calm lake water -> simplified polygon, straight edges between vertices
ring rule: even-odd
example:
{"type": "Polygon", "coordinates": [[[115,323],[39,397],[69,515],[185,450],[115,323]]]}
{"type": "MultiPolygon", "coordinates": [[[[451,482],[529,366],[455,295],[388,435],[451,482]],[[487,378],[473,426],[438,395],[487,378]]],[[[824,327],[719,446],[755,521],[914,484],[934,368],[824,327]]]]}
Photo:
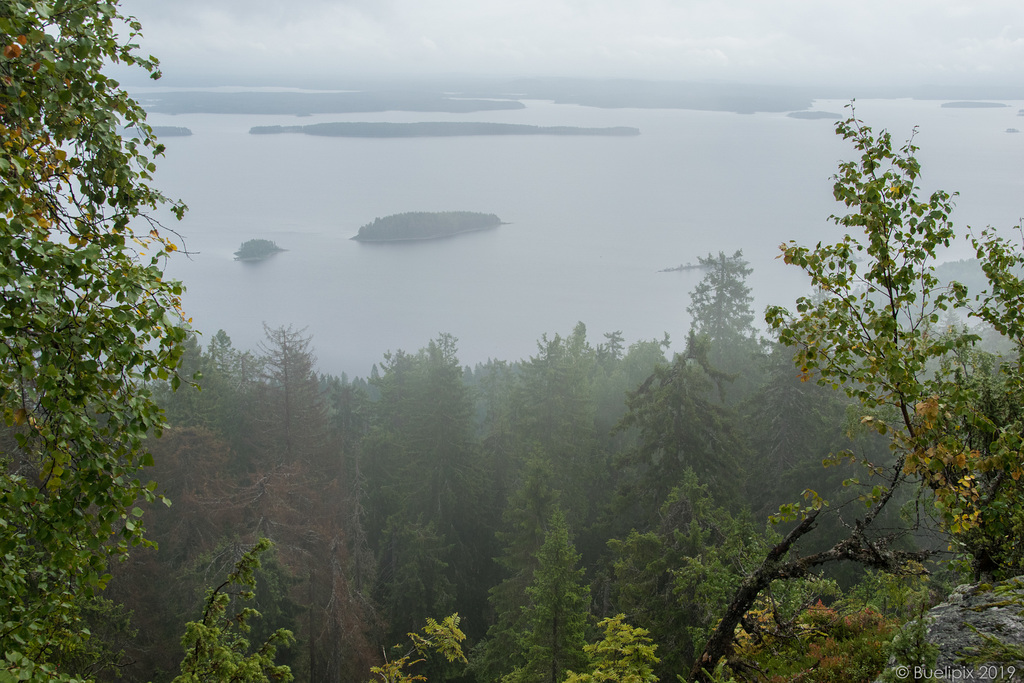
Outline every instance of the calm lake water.
{"type": "MultiPolygon", "coordinates": [[[[523,110],[462,115],[395,112],[305,117],[225,115],[151,115],[152,125],[188,126],[194,136],[165,139],[169,152],[159,163],[157,186],[191,206],[185,221],[176,225],[193,257],[172,259],[167,272],[186,283],[185,307],[195,327],[208,337],[223,328],[239,348],[255,348],[263,336],[263,324],[308,329],[323,372],[365,377],[387,350],[415,351],[443,331],[457,336],[463,364],[531,356],[542,334],[567,333],[581,320],[596,343],[605,332],[621,330],[628,342],[670,335],[677,350],[686,337],[688,294],[701,278],[701,271],[657,272],[711,253],[741,249],[755,270],[750,279],[759,311],[772,302],[787,304],[807,290],[801,274],[775,259],[782,241],[814,242],[837,238],[828,216],[843,209],[832,200],[830,177],[839,161],[854,157],[854,149],[835,136],[831,120],[795,120],[780,114],[745,115],[680,110],[598,109],[531,100],[523,110]],[[331,121],[429,121],[433,120],[640,128],[638,137],[571,137],[533,136],[385,139],[320,138],[300,135],[249,136],[251,126],[306,124],[331,121]],[[496,213],[509,226],[434,242],[376,245],[350,241],[361,225],[394,212],[462,210],[496,213]],[[250,238],[269,238],[288,251],[256,264],[233,261],[233,251],[250,238]]],[[[1013,227],[1024,214],[1024,135],[1007,134],[1007,127],[1024,128],[1020,101],[999,109],[948,109],[933,101],[887,100],[857,102],[858,116],[904,140],[917,124],[925,190],[959,191],[956,225],[1013,227]]],[[[818,101],[815,109],[842,113],[845,101],[818,101]]],[[[966,241],[950,251],[949,259],[970,256],[966,241]]]]}

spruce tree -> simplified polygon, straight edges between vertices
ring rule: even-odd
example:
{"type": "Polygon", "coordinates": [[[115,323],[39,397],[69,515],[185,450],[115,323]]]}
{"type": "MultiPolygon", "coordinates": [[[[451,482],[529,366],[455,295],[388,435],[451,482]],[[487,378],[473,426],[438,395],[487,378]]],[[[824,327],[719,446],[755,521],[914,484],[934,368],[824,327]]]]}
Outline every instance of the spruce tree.
{"type": "Polygon", "coordinates": [[[690,334],[700,339],[707,349],[707,359],[713,368],[725,374],[728,381],[719,385],[723,401],[731,405],[758,385],[761,371],[758,359],[762,357],[763,349],[754,324],[753,294],[746,281],[752,270],[740,251],[736,251],[731,257],[722,252],[715,256],[699,257],[699,262],[706,270],[706,275],[690,294],[691,303],[686,310],[692,317],[690,334]]]}
{"type": "Polygon", "coordinates": [[[584,583],[584,569],[577,569],[580,558],[570,540],[564,513],[557,508],[550,518],[544,543],[537,555],[538,564],[532,585],[526,589],[530,604],[525,608],[525,631],[522,638],[526,664],[504,678],[507,683],[517,683],[521,681],[556,683],[564,679],[568,669],[580,669],[586,665],[585,646],[585,629],[590,603],[589,587],[584,583]]]}

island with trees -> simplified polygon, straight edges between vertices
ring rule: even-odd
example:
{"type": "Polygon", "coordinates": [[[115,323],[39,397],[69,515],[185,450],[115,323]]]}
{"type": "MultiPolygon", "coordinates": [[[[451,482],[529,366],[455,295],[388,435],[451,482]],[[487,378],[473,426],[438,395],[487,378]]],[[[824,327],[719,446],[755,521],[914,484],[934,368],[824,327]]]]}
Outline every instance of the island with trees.
{"type": "Polygon", "coordinates": [[[190,128],[179,126],[153,126],[153,134],[159,137],[187,137],[193,134],[190,128]]]}
{"type": "Polygon", "coordinates": [[[488,136],[499,135],[543,135],[634,136],[641,134],[638,128],[621,126],[600,128],[567,126],[544,126],[482,122],[429,122],[407,123],[381,122],[336,122],[293,126],[258,126],[250,128],[250,134],[258,135],[292,133],[320,136],[381,138],[412,137],[488,136]]]}
{"type": "Polygon", "coordinates": [[[466,211],[446,211],[444,212],[410,212],[375,218],[373,222],[363,225],[352,239],[365,242],[387,242],[425,240],[444,238],[459,234],[495,228],[503,224],[500,218],[494,214],[490,214],[466,211]]]}
{"type": "Polygon", "coordinates": [[[252,239],[242,243],[238,251],[234,252],[235,260],[242,261],[259,261],[264,260],[275,254],[284,250],[276,245],[274,241],[263,239],[252,239]]]}

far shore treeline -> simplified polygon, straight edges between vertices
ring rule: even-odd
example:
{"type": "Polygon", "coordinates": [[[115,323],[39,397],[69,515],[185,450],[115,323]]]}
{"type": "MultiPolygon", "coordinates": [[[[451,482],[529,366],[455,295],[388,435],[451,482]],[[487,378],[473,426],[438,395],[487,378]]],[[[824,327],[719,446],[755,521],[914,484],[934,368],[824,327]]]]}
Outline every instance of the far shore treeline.
{"type": "Polygon", "coordinates": [[[250,134],[302,133],[308,135],[338,137],[374,137],[381,138],[404,137],[439,137],[495,135],[564,135],[609,136],[635,136],[640,134],[639,128],[620,126],[616,127],[594,128],[570,126],[544,126],[480,122],[429,122],[407,123],[377,122],[338,122],[295,126],[255,126],[250,129],[250,134]]]}

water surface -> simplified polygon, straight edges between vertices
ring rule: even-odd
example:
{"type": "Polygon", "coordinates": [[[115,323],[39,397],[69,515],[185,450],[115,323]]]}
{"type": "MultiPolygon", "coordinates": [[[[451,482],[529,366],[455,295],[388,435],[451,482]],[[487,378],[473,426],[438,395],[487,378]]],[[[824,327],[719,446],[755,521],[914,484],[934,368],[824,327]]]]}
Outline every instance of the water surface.
{"type": "MultiPolygon", "coordinates": [[[[530,100],[524,110],[470,114],[383,113],[303,117],[224,115],[151,115],[152,125],[188,126],[193,136],[167,139],[168,154],[160,161],[156,184],[191,207],[178,227],[193,257],[173,259],[167,270],[189,288],[183,303],[196,328],[208,335],[223,327],[240,348],[256,348],[265,325],[307,327],[323,372],[364,376],[387,350],[416,350],[443,331],[459,337],[460,359],[467,365],[491,358],[514,360],[533,354],[541,334],[567,333],[581,320],[597,342],[603,333],[621,329],[628,342],[670,335],[677,350],[686,336],[688,293],[702,277],[700,271],[657,272],[712,252],[742,250],[755,270],[750,279],[759,312],[770,303],[788,303],[807,290],[800,273],[776,260],[779,244],[790,239],[808,244],[837,237],[828,215],[843,209],[832,200],[830,177],[839,161],[854,156],[853,148],[836,137],[830,120],[795,120],[784,115],[638,109],[600,109],[530,100]],[[539,136],[389,139],[326,138],[300,135],[250,136],[251,126],[306,124],[333,121],[429,121],[433,120],[640,128],[639,137],[573,137],[539,136]],[[395,212],[449,210],[495,213],[510,225],[439,241],[368,245],[349,240],[362,224],[395,212]],[[252,237],[270,239],[288,250],[260,263],[239,263],[231,254],[252,237]]],[[[858,102],[858,114],[877,128],[887,127],[901,141],[917,126],[925,189],[960,190],[956,225],[1012,227],[1024,213],[1024,136],[1004,132],[1020,123],[1018,101],[1003,109],[944,109],[935,101],[879,100],[858,102]]],[[[845,102],[818,101],[815,108],[842,113],[845,102]]],[[[962,243],[948,255],[953,259],[970,255],[962,243]]]]}

